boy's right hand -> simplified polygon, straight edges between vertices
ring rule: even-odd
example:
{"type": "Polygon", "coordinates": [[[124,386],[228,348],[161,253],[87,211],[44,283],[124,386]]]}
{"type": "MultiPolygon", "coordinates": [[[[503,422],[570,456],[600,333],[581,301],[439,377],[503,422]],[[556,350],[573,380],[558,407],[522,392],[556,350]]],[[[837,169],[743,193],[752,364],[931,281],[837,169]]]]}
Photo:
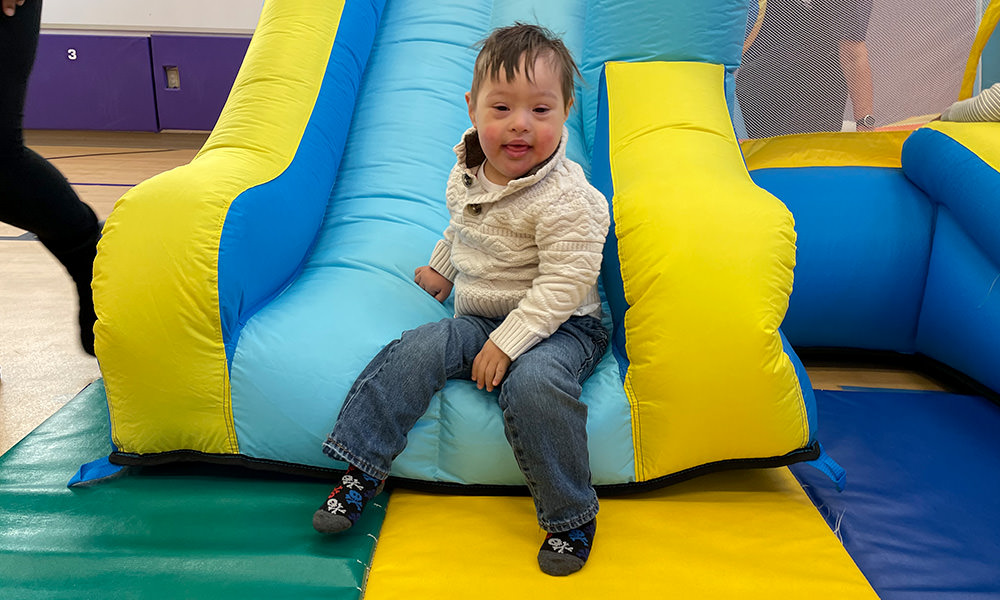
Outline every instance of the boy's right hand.
{"type": "Polygon", "coordinates": [[[416,269],[414,280],[419,286],[440,302],[444,302],[449,295],[454,284],[427,264],[416,269]]]}

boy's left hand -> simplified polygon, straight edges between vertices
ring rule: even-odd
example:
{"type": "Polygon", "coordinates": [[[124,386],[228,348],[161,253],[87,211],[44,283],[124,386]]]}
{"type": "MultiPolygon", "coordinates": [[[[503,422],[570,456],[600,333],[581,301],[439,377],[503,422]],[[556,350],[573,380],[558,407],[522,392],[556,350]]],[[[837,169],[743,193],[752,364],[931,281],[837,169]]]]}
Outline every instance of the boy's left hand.
{"type": "Polygon", "coordinates": [[[488,339],[474,360],[472,367],[472,380],[476,382],[478,390],[484,388],[491,393],[502,381],[512,361],[493,341],[488,339]]]}

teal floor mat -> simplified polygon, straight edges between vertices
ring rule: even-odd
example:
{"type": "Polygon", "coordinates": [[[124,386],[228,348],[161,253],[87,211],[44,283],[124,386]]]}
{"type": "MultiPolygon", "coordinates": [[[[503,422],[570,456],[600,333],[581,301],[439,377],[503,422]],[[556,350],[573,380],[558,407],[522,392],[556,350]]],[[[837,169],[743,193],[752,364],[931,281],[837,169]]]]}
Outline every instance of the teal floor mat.
{"type": "Polygon", "coordinates": [[[109,454],[108,421],[103,382],[97,381],[0,458],[0,595],[1,599],[208,598],[298,598],[359,599],[389,496],[387,492],[377,499],[350,533],[328,538],[311,530],[311,515],[329,491],[329,483],[232,468],[185,466],[146,468],[91,487],[69,489],[65,486],[81,464],[109,454]]]}

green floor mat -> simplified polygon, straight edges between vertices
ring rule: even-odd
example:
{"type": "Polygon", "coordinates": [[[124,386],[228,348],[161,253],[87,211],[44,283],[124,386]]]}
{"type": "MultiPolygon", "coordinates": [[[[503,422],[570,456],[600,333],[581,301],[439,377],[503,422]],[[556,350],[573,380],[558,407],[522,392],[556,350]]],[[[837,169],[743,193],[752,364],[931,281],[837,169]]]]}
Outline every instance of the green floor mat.
{"type": "Polygon", "coordinates": [[[0,458],[0,595],[1,599],[208,598],[296,598],[359,599],[389,496],[383,493],[349,533],[332,537],[322,536],[311,529],[311,515],[330,489],[328,483],[238,469],[187,465],[141,469],[91,487],[68,489],[66,484],[81,464],[109,454],[108,421],[103,382],[97,381],[0,458]]]}

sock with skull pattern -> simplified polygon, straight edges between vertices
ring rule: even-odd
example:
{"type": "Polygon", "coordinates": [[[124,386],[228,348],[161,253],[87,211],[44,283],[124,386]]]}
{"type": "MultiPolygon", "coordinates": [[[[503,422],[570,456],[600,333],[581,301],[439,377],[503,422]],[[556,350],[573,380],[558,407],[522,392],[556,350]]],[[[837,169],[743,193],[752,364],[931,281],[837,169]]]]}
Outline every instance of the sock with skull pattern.
{"type": "Polygon", "coordinates": [[[568,575],[581,569],[587,561],[592,548],[596,530],[596,518],[583,526],[564,532],[548,533],[538,554],[538,562],[542,571],[550,575],[561,576],[568,575]]]}
{"type": "Polygon", "coordinates": [[[384,489],[384,481],[366,474],[351,464],[346,472],[342,477],[340,484],[333,490],[320,508],[316,510],[313,516],[313,528],[322,533],[335,533],[351,528],[360,518],[366,504],[384,489]]]}

